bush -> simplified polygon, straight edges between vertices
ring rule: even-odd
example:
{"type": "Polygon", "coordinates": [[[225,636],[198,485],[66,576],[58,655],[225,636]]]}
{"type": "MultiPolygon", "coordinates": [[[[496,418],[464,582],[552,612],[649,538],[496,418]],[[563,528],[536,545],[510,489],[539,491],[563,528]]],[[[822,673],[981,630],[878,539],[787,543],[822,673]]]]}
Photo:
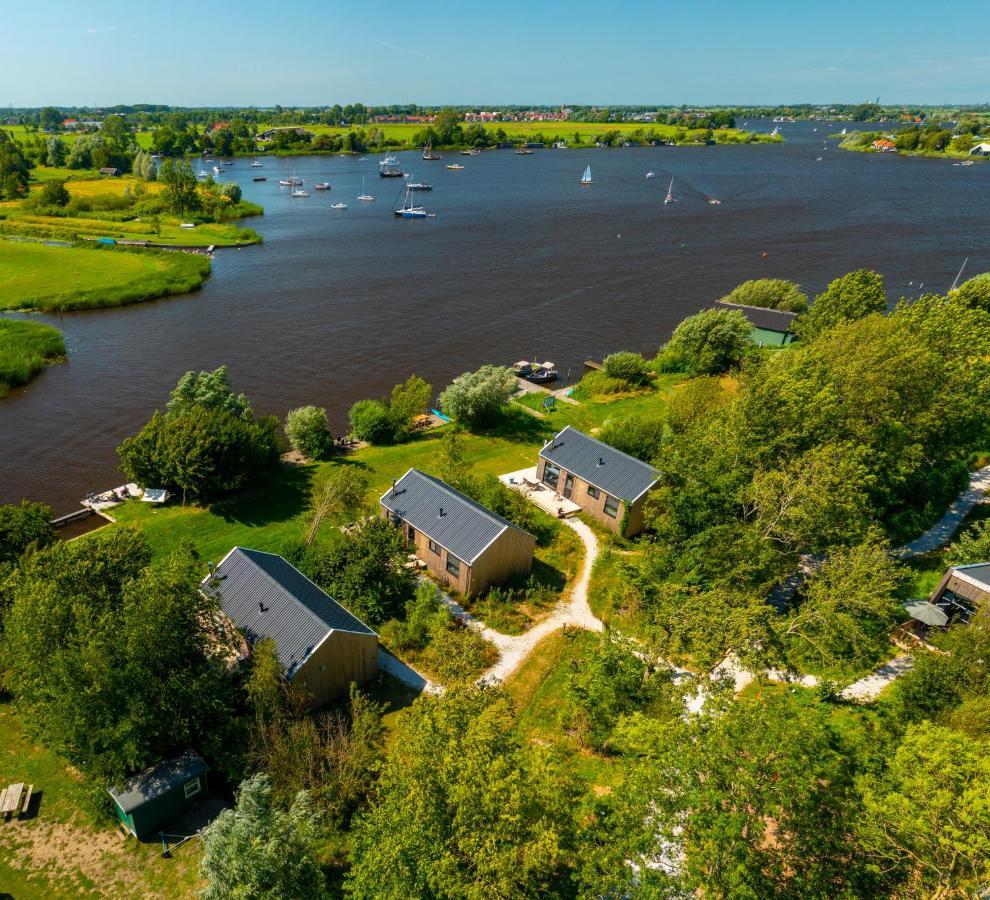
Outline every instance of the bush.
{"type": "Polygon", "coordinates": [[[496,419],[517,389],[517,382],[512,369],[487,364],[475,372],[465,373],[457,378],[441,393],[440,402],[443,412],[457,422],[470,427],[484,426],[496,419]]]}
{"type": "Polygon", "coordinates": [[[356,402],[349,411],[349,422],[353,435],[360,440],[375,444],[387,444],[395,442],[395,431],[394,424],[386,404],[379,400],[367,399],[356,402]]]}
{"type": "Polygon", "coordinates": [[[949,296],[960,300],[970,307],[977,308],[990,312],[990,273],[982,273],[971,278],[961,284],[957,290],[950,292],[949,296]]]}
{"type": "Polygon", "coordinates": [[[400,441],[408,438],[413,419],[427,411],[432,393],[432,386],[417,376],[412,375],[402,384],[398,384],[393,387],[388,408],[396,440],[400,441]]]}
{"type": "Polygon", "coordinates": [[[585,374],[575,389],[575,396],[579,399],[593,398],[597,396],[607,396],[625,393],[630,391],[632,386],[626,380],[610,377],[602,370],[594,370],[585,374]]]}
{"type": "Polygon", "coordinates": [[[44,183],[39,198],[40,205],[44,206],[65,207],[70,201],[70,194],[66,189],[63,181],[55,180],[44,183]]]}
{"type": "Polygon", "coordinates": [[[599,435],[599,439],[630,455],[649,463],[656,459],[665,436],[666,428],[664,419],[660,416],[634,416],[621,419],[610,417],[603,424],[599,435]]]}
{"type": "Polygon", "coordinates": [[[50,522],[54,514],[52,509],[44,504],[24,500],[18,505],[8,505],[0,506],[0,564],[16,562],[28,547],[41,548],[55,540],[55,531],[50,522]]]}
{"type": "Polygon", "coordinates": [[[333,445],[333,437],[329,427],[325,409],[310,405],[290,411],[286,416],[285,427],[286,435],[292,447],[310,459],[317,460],[327,455],[333,445]]]}
{"type": "Polygon", "coordinates": [[[608,377],[625,381],[633,386],[641,386],[649,380],[649,372],[647,364],[641,355],[626,350],[608,355],[603,362],[603,370],[608,377]]]}
{"type": "Polygon", "coordinates": [[[692,374],[718,374],[738,365],[750,347],[749,336],[752,329],[750,323],[739,310],[712,309],[700,312],[683,320],[677,327],[661,355],[668,353],[685,360],[686,370],[692,374]]]}
{"type": "Polygon", "coordinates": [[[742,305],[783,310],[798,313],[804,312],[807,308],[807,297],[794,282],[783,279],[756,279],[743,282],[722,298],[722,301],[742,305]]]}

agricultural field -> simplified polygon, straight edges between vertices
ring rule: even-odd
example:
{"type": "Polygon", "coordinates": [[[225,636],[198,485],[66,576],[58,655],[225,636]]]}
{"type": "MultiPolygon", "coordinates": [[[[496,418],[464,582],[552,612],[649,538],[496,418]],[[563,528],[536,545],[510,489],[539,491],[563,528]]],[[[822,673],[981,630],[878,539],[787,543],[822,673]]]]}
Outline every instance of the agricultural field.
{"type": "Polygon", "coordinates": [[[0,309],[39,309],[55,311],[117,306],[172,294],[184,293],[199,288],[210,272],[209,260],[202,256],[162,251],[130,251],[118,248],[53,246],[33,242],[0,240],[0,268],[4,273],[4,281],[0,289],[0,309]]]}
{"type": "Polygon", "coordinates": [[[0,398],[12,388],[26,383],[43,369],[47,364],[64,356],[65,345],[60,331],[51,326],[22,319],[0,318],[0,398]]]}

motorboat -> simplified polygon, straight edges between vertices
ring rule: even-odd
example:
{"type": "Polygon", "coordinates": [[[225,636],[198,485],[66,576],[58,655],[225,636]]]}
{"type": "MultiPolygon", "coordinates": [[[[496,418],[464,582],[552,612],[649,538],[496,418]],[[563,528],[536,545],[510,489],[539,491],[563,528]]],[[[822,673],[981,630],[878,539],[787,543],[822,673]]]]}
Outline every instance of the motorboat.
{"type": "Polygon", "coordinates": [[[330,209],[347,209],[347,204],[342,202],[337,202],[330,205],[330,209]]]}
{"type": "Polygon", "coordinates": [[[470,148],[459,151],[461,155],[470,156],[478,156],[481,152],[479,148],[470,148]]]}
{"type": "Polygon", "coordinates": [[[646,173],[645,178],[647,179],[651,179],[655,178],[655,173],[651,170],[646,173]]]}
{"type": "Polygon", "coordinates": [[[315,191],[326,191],[331,190],[331,184],[328,182],[318,182],[313,185],[315,191]]]}
{"type": "Polygon", "coordinates": [[[533,366],[528,360],[520,360],[513,365],[513,370],[516,376],[525,378],[533,372],[533,366]]]}
{"type": "Polygon", "coordinates": [[[296,198],[304,198],[309,196],[308,192],[300,188],[297,188],[291,192],[291,197],[296,198]]]}
{"type": "Polygon", "coordinates": [[[449,170],[463,170],[465,167],[459,164],[449,164],[445,167],[449,170]]]}
{"type": "Polygon", "coordinates": [[[524,147],[518,149],[515,151],[516,155],[534,155],[534,150],[528,147],[524,147]]]}
{"type": "Polygon", "coordinates": [[[266,182],[267,180],[266,176],[254,176],[252,180],[255,182],[266,182]]]}
{"type": "Polygon", "coordinates": [[[530,373],[523,377],[530,382],[539,384],[553,381],[559,378],[559,373],[552,362],[546,361],[533,368],[530,373]]]}
{"type": "Polygon", "coordinates": [[[422,182],[409,182],[408,186],[410,190],[421,191],[432,191],[433,189],[432,185],[428,183],[422,182]]]}

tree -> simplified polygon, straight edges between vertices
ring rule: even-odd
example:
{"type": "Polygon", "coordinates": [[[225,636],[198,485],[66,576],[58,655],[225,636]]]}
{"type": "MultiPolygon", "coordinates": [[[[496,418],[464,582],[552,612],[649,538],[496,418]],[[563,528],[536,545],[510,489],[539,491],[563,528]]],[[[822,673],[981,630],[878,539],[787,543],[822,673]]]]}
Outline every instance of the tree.
{"type": "Polygon", "coordinates": [[[188,212],[195,211],[200,206],[196,178],[189,163],[184,160],[166,159],[161,162],[158,172],[158,179],[163,185],[161,196],[170,212],[180,216],[188,212]]]}
{"type": "Polygon", "coordinates": [[[764,278],[766,279],[746,280],[720,299],[725,302],[743,305],[784,310],[799,313],[805,312],[807,305],[807,296],[802,292],[797,284],[789,280],[764,278]]]}
{"type": "Polygon", "coordinates": [[[660,415],[643,415],[626,417],[610,417],[604,422],[598,435],[599,439],[624,452],[651,464],[657,458],[667,430],[666,419],[660,415]]]}
{"type": "Polygon", "coordinates": [[[964,565],[983,562],[990,560],[990,519],[986,519],[972,525],[954,541],[946,551],[946,561],[950,566],[964,565]]]}
{"type": "Polygon", "coordinates": [[[575,838],[575,786],[560,774],[547,753],[539,747],[521,745],[515,733],[513,711],[507,697],[499,691],[469,686],[454,688],[441,697],[422,696],[401,719],[388,751],[372,805],[355,819],[347,893],[358,900],[387,897],[423,897],[480,900],[495,897],[551,896],[567,892],[575,838]]]}
{"type": "Polygon", "coordinates": [[[400,440],[408,436],[411,423],[415,417],[425,413],[429,406],[433,390],[431,385],[421,378],[411,374],[405,383],[395,385],[392,390],[389,406],[389,413],[396,436],[400,440]]]}
{"type": "Polygon", "coordinates": [[[784,632],[799,658],[813,659],[817,665],[855,673],[878,660],[889,645],[888,631],[903,612],[895,594],[903,578],[903,569],[890,557],[887,546],[873,539],[852,548],[835,550],[816,572],[809,576],[800,604],[787,623],[784,632]]]}
{"type": "Polygon", "coordinates": [[[167,407],[167,416],[179,416],[187,414],[198,408],[223,411],[242,419],[249,420],[252,416],[252,411],[245,394],[235,395],[231,386],[226,366],[221,366],[215,370],[198,372],[188,371],[180,378],[175,389],[171,392],[167,407]]]}
{"type": "Polygon", "coordinates": [[[39,196],[39,204],[43,206],[64,207],[68,204],[71,198],[69,193],[65,187],[65,182],[58,180],[46,181],[39,196]]]}
{"type": "Polygon", "coordinates": [[[517,388],[516,377],[510,368],[491,365],[485,365],[475,372],[464,373],[453,381],[440,395],[441,410],[455,421],[468,427],[480,427],[490,424],[501,412],[517,388]]]}
{"type": "Polygon", "coordinates": [[[48,166],[57,168],[65,165],[67,154],[67,148],[64,140],[60,137],[56,135],[48,139],[46,150],[46,157],[45,161],[48,166]]]}
{"type": "Polygon", "coordinates": [[[0,564],[16,562],[28,548],[40,549],[55,541],[55,529],[50,523],[54,515],[53,510],[45,504],[24,500],[18,505],[0,505],[0,564]]]}
{"type": "Polygon", "coordinates": [[[46,746],[64,755],[87,774],[112,783],[174,752],[196,745],[214,761],[223,760],[236,745],[235,689],[207,626],[218,614],[216,603],[199,592],[200,565],[190,552],[180,549],[152,563],[146,541],[135,531],[119,528],[89,536],[85,542],[57,543],[25,559],[6,585],[12,600],[5,622],[3,653],[7,685],[46,746]]]}
{"type": "Polygon", "coordinates": [[[292,410],[286,415],[285,432],[290,444],[295,450],[312,460],[322,459],[328,454],[333,445],[333,437],[330,430],[325,409],[311,405],[292,410]]]}
{"type": "Polygon", "coordinates": [[[957,298],[968,306],[990,312],[990,273],[982,273],[971,278],[964,282],[954,291],[950,292],[951,297],[957,298]]]}
{"type": "Polygon", "coordinates": [[[334,520],[353,515],[359,511],[364,501],[368,486],[367,477],[357,468],[346,465],[341,465],[319,473],[314,480],[309,507],[305,516],[306,528],[306,544],[311,545],[319,534],[319,530],[324,520],[334,520]]]}
{"type": "Polygon", "coordinates": [[[384,444],[393,443],[395,439],[395,431],[393,422],[386,405],[382,400],[367,399],[358,401],[351,407],[348,416],[351,430],[356,438],[374,444],[384,444]]]}
{"type": "Polygon", "coordinates": [[[682,361],[685,370],[692,374],[718,374],[738,365],[750,346],[749,337],[752,327],[743,314],[737,310],[716,309],[703,311],[687,318],[678,325],[668,343],[663,350],[661,357],[673,357],[682,361]]]}
{"type": "Polygon", "coordinates": [[[325,880],[319,864],[319,820],[308,793],[300,792],[286,812],[273,803],[271,781],[267,775],[258,774],[243,782],[238,790],[236,808],[223,810],[202,834],[203,854],[200,869],[208,884],[202,895],[207,900],[235,900],[248,897],[275,900],[322,898],[328,896],[325,880]]]}
{"type": "Polygon", "coordinates": [[[132,165],[132,173],[138,178],[147,181],[151,181],[155,179],[156,175],[155,163],[150,154],[140,149],[135,156],[132,165]]]}
{"type": "Polygon", "coordinates": [[[819,295],[809,310],[795,321],[795,330],[803,339],[813,339],[829,328],[841,323],[863,318],[874,313],[884,313],[887,308],[887,299],[882,276],[867,269],[859,269],[832,281],[823,293],[819,295]]]}
{"type": "Polygon", "coordinates": [[[987,800],[990,795],[990,762],[984,746],[957,732],[926,722],[909,726],[886,771],[865,779],[860,827],[865,848],[883,868],[896,867],[916,896],[970,896],[990,880],[990,831],[987,800]]]}
{"type": "Polygon", "coordinates": [[[61,125],[63,121],[63,114],[57,109],[50,106],[45,106],[39,112],[38,117],[38,121],[41,128],[46,131],[52,131],[58,129],[61,125]]]}
{"type": "Polygon", "coordinates": [[[364,521],[346,533],[334,529],[324,541],[290,551],[294,561],[306,575],[333,597],[369,625],[378,625],[399,614],[415,591],[415,575],[403,564],[407,561],[408,548],[401,530],[393,527],[388,521],[376,517],[364,521]]]}
{"type": "Polygon", "coordinates": [[[634,386],[639,386],[649,381],[649,371],[645,361],[641,355],[626,350],[608,355],[603,361],[603,370],[608,377],[623,380],[634,386]]]}
{"type": "Polygon", "coordinates": [[[243,488],[261,479],[278,461],[277,421],[273,416],[248,421],[223,410],[197,406],[187,413],[162,415],[156,411],[152,418],[137,435],[125,439],[117,449],[122,469],[131,480],[143,485],[162,487],[174,492],[181,492],[184,504],[189,499],[204,501],[223,493],[243,488]]]}

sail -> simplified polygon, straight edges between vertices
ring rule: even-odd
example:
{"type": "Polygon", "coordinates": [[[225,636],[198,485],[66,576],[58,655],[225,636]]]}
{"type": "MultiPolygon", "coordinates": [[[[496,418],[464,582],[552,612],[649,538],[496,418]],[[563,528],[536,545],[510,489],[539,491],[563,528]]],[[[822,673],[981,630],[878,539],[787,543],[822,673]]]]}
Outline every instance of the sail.
{"type": "Polygon", "coordinates": [[[581,179],[582,183],[591,183],[592,179],[591,168],[589,164],[585,170],[583,175],[581,179]]]}

